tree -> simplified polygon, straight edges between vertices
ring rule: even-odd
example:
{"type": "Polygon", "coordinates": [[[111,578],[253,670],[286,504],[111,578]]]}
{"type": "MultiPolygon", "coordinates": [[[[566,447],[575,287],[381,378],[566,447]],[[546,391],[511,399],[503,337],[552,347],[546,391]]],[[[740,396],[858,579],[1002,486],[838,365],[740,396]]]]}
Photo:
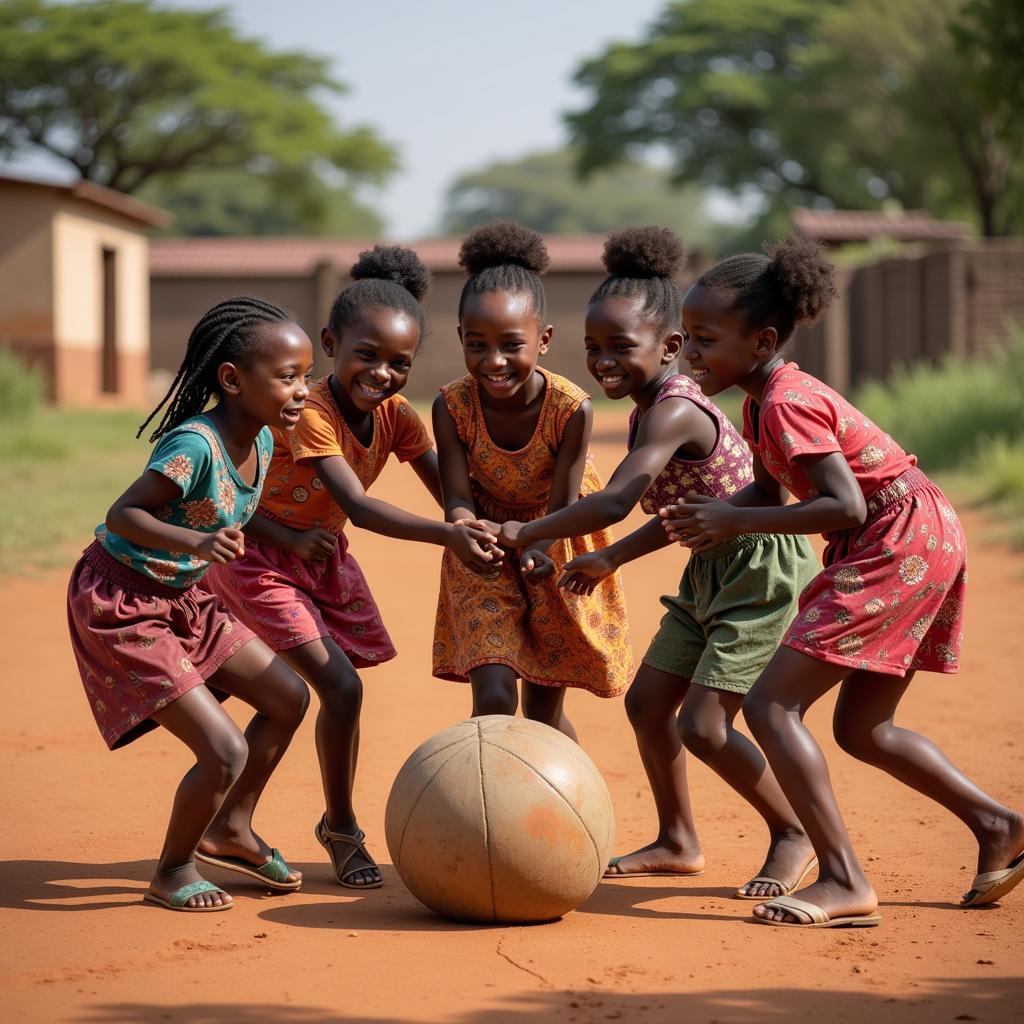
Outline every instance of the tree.
{"type": "Polygon", "coordinates": [[[589,106],[568,116],[571,137],[581,150],[580,167],[585,173],[659,145],[670,153],[678,180],[762,194],[769,217],[798,204],[868,208],[894,198],[907,207],[927,207],[944,216],[973,212],[986,234],[1009,232],[1016,222],[1009,216],[1023,187],[1017,141],[1000,128],[976,84],[978,72],[956,47],[953,30],[964,0],[778,0],[768,5],[759,0],[679,0],[670,4],[639,43],[617,43],[579,67],[575,80],[592,93],[589,106]]]}
{"type": "Polygon", "coordinates": [[[152,0],[90,0],[84,3],[46,3],[41,0],[8,0],[0,5],[0,155],[40,148],[73,166],[82,177],[128,193],[200,168],[244,170],[323,194],[325,181],[342,188],[357,180],[379,181],[396,168],[395,153],[366,126],[339,130],[317,96],[344,91],[344,86],[330,76],[326,60],[301,54],[269,52],[261,43],[239,37],[222,9],[203,12],[163,9],[152,0]]]}
{"type": "Polygon", "coordinates": [[[463,233],[480,224],[501,217],[517,219],[537,231],[548,233],[600,233],[633,224],[656,223],[674,228],[691,244],[707,241],[710,228],[703,211],[700,192],[693,187],[673,188],[669,173],[636,163],[625,163],[580,180],[574,170],[578,154],[568,149],[534,153],[513,161],[501,161],[462,175],[448,189],[442,229],[451,234],[463,233]]]}
{"type": "Polygon", "coordinates": [[[308,235],[370,239],[380,238],[384,228],[382,218],[345,187],[332,187],[318,180],[301,181],[291,188],[283,175],[269,177],[244,171],[224,169],[197,169],[166,180],[158,179],[142,187],[136,195],[172,213],[175,219],[168,233],[175,235],[209,236],[230,235],[308,235]]]}

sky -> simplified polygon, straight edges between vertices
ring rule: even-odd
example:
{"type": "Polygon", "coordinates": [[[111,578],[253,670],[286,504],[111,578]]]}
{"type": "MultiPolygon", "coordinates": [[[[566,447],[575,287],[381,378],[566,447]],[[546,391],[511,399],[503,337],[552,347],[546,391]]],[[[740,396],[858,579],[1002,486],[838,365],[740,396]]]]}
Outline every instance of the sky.
{"type": "MultiPolygon", "coordinates": [[[[570,81],[580,61],[601,51],[613,39],[637,40],[665,5],[666,0],[359,0],[220,0],[243,35],[259,38],[275,49],[298,50],[331,58],[334,75],[350,85],[349,94],[329,102],[342,125],[367,122],[398,149],[403,168],[387,186],[366,196],[385,217],[390,238],[408,241],[437,232],[445,190],[460,173],[535,150],[556,147],[567,141],[560,114],[584,104],[585,94],[570,81]]],[[[203,9],[218,5],[217,0],[165,0],[166,6],[203,9]]],[[[28,170],[43,167],[41,158],[20,164],[28,170]]]]}

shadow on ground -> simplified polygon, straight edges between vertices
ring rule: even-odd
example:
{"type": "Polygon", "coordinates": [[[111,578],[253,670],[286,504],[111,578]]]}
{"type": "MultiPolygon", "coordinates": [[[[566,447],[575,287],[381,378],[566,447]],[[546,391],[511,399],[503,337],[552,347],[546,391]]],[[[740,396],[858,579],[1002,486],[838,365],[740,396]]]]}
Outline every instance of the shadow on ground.
{"type": "MultiPolygon", "coordinates": [[[[557,1020],[572,1024],[595,1024],[618,1020],[646,1024],[762,1024],[798,1020],[839,1020],[870,1021],[874,1024],[932,1024],[936,1021],[975,1021],[997,1024],[1022,1020],[1020,1003],[1024,992],[1024,980],[1010,977],[956,980],[937,979],[922,983],[921,991],[905,998],[876,993],[782,988],[701,991],[685,994],[607,992],[597,989],[582,991],[551,991],[509,999],[477,1009],[447,1014],[443,1024],[521,1024],[557,1020]]],[[[89,1024],[120,1024],[177,1021],[204,1024],[405,1024],[406,1020],[393,1017],[347,1016],[336,1010],[283,1004],[256,1006],[195,1002],[172,1006],[137,1003],[107,1003],[86,1008],[72,1020],[89,1024]]]]}

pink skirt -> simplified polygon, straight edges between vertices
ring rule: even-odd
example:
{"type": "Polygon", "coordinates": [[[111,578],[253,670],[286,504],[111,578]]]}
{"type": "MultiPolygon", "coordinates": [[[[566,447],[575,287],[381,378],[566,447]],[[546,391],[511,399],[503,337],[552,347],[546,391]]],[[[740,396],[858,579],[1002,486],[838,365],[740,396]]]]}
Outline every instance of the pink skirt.
{"type": "MultiPolygon", "coordinates": [[[[68,622],[73,651],[97,726],[110,749],[125,746],[158,725],[150,717],[211,676],[256,635],[221,606],[217,598],[198,584],[181,590],[150,580],[116,560],[95,540],[73,569],[68,591],[68,622]]],[[[228,696],[211,688],[220,701],[228,696]]]]}
{"type": "Polygon", "coordinates": [[[267,544],[247,540],[245,556],[226,565],[213,566],[203,580],[237,616],[244,621],[275,651],[287,650],[323,638],[332,638],[357,668],[373,666],[394,658],[397,654],[360,566],[348,552],[348,540],[343,532],[332,555],[327,561],[311,562],[267,544]]]}
{"type": "Polygon", "coordinates": [[[903,676],[917,669],[947,673],[957,672],[962,640],[967,577],[966,543],[958,518],[944,494],[918,469],[910,469],[869,499],[867,521],[860,527],[832,537],[824,555],[825,569],[801,594],[798,613],[783,643],[819,660],[871,672],[903,676]]]}

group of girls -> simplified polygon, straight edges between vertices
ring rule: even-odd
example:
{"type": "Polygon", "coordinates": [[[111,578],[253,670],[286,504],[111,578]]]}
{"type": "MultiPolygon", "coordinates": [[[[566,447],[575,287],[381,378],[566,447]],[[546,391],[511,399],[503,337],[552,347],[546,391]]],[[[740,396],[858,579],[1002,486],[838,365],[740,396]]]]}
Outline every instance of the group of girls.
{"type": "Polygon", "coordinates": [[[160,724],[190,747],[197,759],[178,787],[161,856],[146,899],[171,909],[204,913],[229,909],[229,893],[200,876],[197,861],[247,875],[274,889],[295,890],[303,879],[252,827],[256,802],[304,715],[310,686],[320,701],[315,734],[327,809],[314,828],[342,886],[367,890],[383,884],[353,807],[362,688],[357,669],[381,663],[396,653],[344,531],[346,521],[393,538],[443,546],[433,650],[433,675],[470,683],[473,715],[506,714],[522,713],[576,738],[563,703],[569,687],[624,700],[654,797],[660,831],[651,844],[609,863],[606,877],[700,875],[705,863],[688,800],[685,750],[704,761],[754,807],[768,826],[765,864],[735,895],[757,901],[756,920],[791,927],[878,924],[877,899],[851,847],[820,749],[802,722],[809,705],[840,684],[834,727],[839,745],[947,807],[971,829],[979,845],[978,872],[963,905],[993,903],[1024,879],[1024,819],[973,785],[924,737],[894,725],[895,710],[916,670],[956,671],[962,631],[967,562],[963,533],[948,501],[898,445],[831,389],[784,359],[796,325],[817,319],[835,293],[832,267],[814,244],[792,237],[765,255],[732,256],[708,271],[681,297],[682,244],[669,230],[651,227],[617,231],[604,246],[606,276],[587,306],[584,344],[588,369],[608,399],[632,399],[626,454],[604,487],[587,454],[593,412],[586,392],[538,363],[553,341],[541,278],[549,260],[542,237],[520,225],[500,221],[470,233],[459,252],[466,276],[457,323],[468,374],[442,388],[431,410],[437,450],[412,406],[402,397],[423,333],[428,271],[408,248],[378,247],[361,255],[319,336],[334,372],[312,384],[313,348],[300,326],[272,304],[244,297],[219,304],[199,320],[169,393],[140,430],[163,408],[146,471],[117,500],[71,576],[68,606],[73,647],[96,722],[110,748],[123,746],[160,724]],[[677,595],[662,597],[666,612],[634,678],[619,566],[677,542],[690,549],[677,595]],[[366,494],[392,452],[412,466],[444,517],[422,518],[366,494]],[[742,436],[710,398],[734,385],[746,392],[742,436]],[[617,543],[607,531],[638,503],[651,519],[617,543]],[[232,694],[256,712],[243,735],[219,705],[232,694]],[[828,539],[823,573],[805,537],[815,532],[828,539]],[[741,707],[757,745],[734,727],[741,707]],[[814,870],[818,880],[792,896],[814,870]]]}

